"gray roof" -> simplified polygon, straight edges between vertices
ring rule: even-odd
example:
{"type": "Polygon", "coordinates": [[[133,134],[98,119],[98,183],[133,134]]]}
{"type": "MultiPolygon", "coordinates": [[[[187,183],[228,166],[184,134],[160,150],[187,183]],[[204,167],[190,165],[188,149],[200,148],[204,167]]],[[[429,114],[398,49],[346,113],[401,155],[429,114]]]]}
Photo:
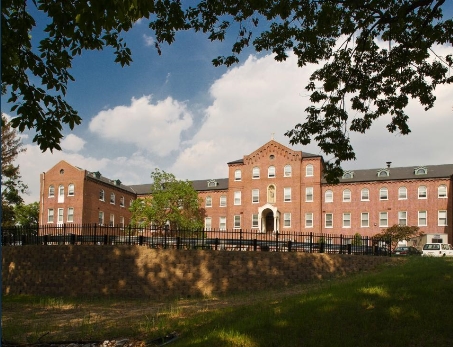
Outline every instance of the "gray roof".
{"type": "MultiPolygon", "coordinates": [[[[218,179],[214,179],[196,180],[190,181],[192,185],[196,191],[207,191],[224,190],[228,190],[228,178],[222,178],[218,179]],[[208,182],[212,182],[212,186],[208,186],[208,182]]],[[[151,183],[147,184],[133,185],[128,186],[138,195],[148,195],[151,191],[151,183]]]]}
{"type": "MultiPolygon", "coordinates": [[[[375,169],[349,170],[344,170],[344,172],[353,172],[353,178],[348,179],[340,178],[340,183],[349,183],[362,182],[381,181],[404,180],[412,180],[442,178],[450,178],[453,174],[453,164],[445,164],[441,165],[414,166],[406,167],[395,167],[375,169]],[[427,174],[416,175],[414,171],[419,168],[427,168],[427,174]],[[384,177],[378,177],[378,172],[383,170],[388,170],[390,176],[384,177]]],[[[321,183],[327,183],[324,179],[321,183]]]]}
{"type": "Polygon", "coordinates": [[[135,193],[135,191],[131,189],[131,187],[127,185],[122,184],[119,180],[114,180],[107,178],[103,176],[98,172],[97,173],[97,177],[95,172],[92,172],[86,171],[86,177],[87,177],[93,180],[102,182],[108,185],[114,186],[115,188],[119,188],[129,192],[131,193],[135,193]]]}

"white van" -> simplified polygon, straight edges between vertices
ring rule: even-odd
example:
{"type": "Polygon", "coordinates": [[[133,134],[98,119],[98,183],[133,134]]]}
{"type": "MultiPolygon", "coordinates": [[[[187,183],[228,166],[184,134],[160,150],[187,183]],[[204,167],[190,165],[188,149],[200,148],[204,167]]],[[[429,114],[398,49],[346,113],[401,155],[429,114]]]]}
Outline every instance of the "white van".
{"type": "Polygon", "coordinates": [[[453,248],[450,244],[440,243],[426,243],[423,247],[423,251],[422,256],[429,256],[438,257],[449,256],[453,256],[453,248]]]}

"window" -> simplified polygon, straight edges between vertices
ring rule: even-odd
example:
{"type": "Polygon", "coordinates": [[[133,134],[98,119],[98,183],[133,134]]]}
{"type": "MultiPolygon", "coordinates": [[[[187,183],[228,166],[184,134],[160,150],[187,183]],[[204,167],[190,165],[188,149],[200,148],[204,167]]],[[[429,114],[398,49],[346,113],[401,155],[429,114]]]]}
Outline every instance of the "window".
{"type": "Polygon", "coordinates": [[[343,213],[343,228],[350,228],[351,226],[351,213],[343,213]]]}
{"type": "Polygon", "coordinates": [[[124,196],[121,196],[120,199],[120,206],[123,207],[124,207],[125,202],[123,201],[125,201],[124,196]]]}
{"type": "Polygon", "coordinates": [[[369,189],[367,188],[363,188],[361,191],[361,201],[369,201],[369,189]]]}
{"type": "Polygon", "coordinates": [[[344,173],[342,177],[344,179],[352,179],[354,176],[354,172],[352,171],[348,171],[344,172],[344,173]]]}
{"type": "Polygon", "coordinates": [[[418,189],[418,199],[426,199],[427,197],[427,190],[426,186],[419,186],[418,189]]]}
{"type": "Polygon", "coordinates": [[[382,227],[387,227],[388,225],[388,213],[386,212],[380,212],[379,215],[379,226],[382,227]]]}
{"type": "Polygon", "coordinates": [[[438,226],[447,226],[447,211],[443,210],[439,210],[441,211],[438,211],[438,226]]]}
{"type": "Polygon", "coordinates": [[[313,202],[313,187],[306,187],[305,197],[305,201],[308,202],[313,202]]]}
{"type": "Polygon", "coordinates": [[[328,228],[332,228],[333,226],[333,214],[331,213],[326,213],[325,216],[325,227],[328,228]]]}
{"type": "Polygon", "coordinates": [[[369,213],[367,212],[362,212],[361,215],[361,227],[369,227],[369,213]]]}
{"type": "Polygon", "coordinates": [[[241,181],[241,170],[235,170],[234,176],[234,180],[237,181],[241,181]]]}
{"type": "Polygon", "coordinates": [[[331,190],[327,190],[325,193],[325,202],[328,203],[333,202],[333,191],[331,190]]]}
{"type": "Polygon", "coordinates": [[[440,185],[438,188],[438,198],[447,198],[447,186],[445,185],[440,185]]]}
{"type": "Polygon", "coordinates": [[[227,205],[227,197],[223,195],[221,196],[220,197],[220,207],[226,207],[227,205]]]}
{"type": "Polygon", "coordinates": [[[129,204],[129,206],[132,206],[134,200],[132,199],[130,199],[129,204]]]}
{"type": "Polygon", "coordinates": [[[259,203],[259,189],[252,189],[252,203],[259,203]]]}
{"type": "Polygon", "coordinates": [[[314,170],[313,165],[309,164],[306,167],[306,177],[309,177],[314,176],[314,170]]]}
{"type": "Polygon", "coordinates": [[[406,200],[407,198],[407,188],[405,187],[399,187],[398,192],[398,199],[401,200],[406,200]]]}
{"type": "Polygon", "coordinates": [[[313,213],[305,213],[305,227],[308,228],[312,228],[313,226],[313,213]]]}
{"type": "Polygon", "coordinates": [[[211,196],[207,196],[205,202],[205,207],[212,207],[212,200],[211,196]]]}
{"type": "Polygon", "coordinates": [[[212,218],[210,217],[206,217],[205,220],[205,230],[211,230],[212,226],[212,218]]]}
{"type": "Polygon", "coordinates": [[[60,203],[64,202],[64,186],[62,185],[59,186],[58,195],[58,202],[60,203]]]}
{"type": "Polygon", "coordinates": [[[423,175],[427,174],[427,169],[423,167],[419,168],[416,168],[414,171],[415,175],[423,175]]]}
{"type": "Polygon", "coordinates": [[[112,192],[110,195],[110,202],[111,204],[115,204],[115,194],[112,192]]]}
{"type": "Polygon", "coordinates": [[[241,205],[241,191],[235,191],[234,194],[234,205],[241,205]]]}
{"type": "Polygon", "coordinates": [[[64,219],[64,209],[62,208],[58,208],[58,219],[57,223],[60,224],[62,224],[64,219]]]}
{"type": "Polygon", "coordinates": [[[48,223],[53,223],[54,221],[54,210],[52,209],[48,209],[48,223]]]}
{"type": "Polygon", "coordinates": [[[268,197],[267,201],[270,203],[275,203],[275,187],[274,185],[270,185],[268,188],[268,197]]]}
{"type": "Polygon", "coordinates": [[[291,200],[291,187],[288,187],[284,188],[284,202],[290,202],[291,200]]]}
{"type": "Polygon", "coordinates": [[[346,189],[344,190],[343,191],[343,202],[350,202],[351,200],[351,190],[347,189],[346,189]]]}
{"type": "Polygon", "coordinates": [[[252,170],[252,179],[259,179],[260,177],[260,168],[258,167],[254,167],[252,170]]]}
{"type": "Polygon", "coordinates": [[[122,216],[120,216],[120,223],[119,223],[121,228],[124,228],[124,217],[122,216]]]}
{"type": "Polygon", "coordinates": [[[284,213],[284,227],[291,227],[291,213],[284,213]]]}
{"type": "Polygon", "coordinates": [[[74,220],[74,209],[73,207],[69,207],[68,209],[67,216],[67,222],[73,222],[74,220]]]}
{"type": "Polygon", "coordinates": [[[388,200],[388,189],[386,188],[381,188],[379,193],[380,199],[381,200],[388,200]]]}
{"type": "Polygon", "coordinates": [[[99,196],[99,200],[104,201],[105,199],[105,195],[104,190],[100,189],[99,196]]]}
{"type": "Polygon", "coordinates": [[[418,226],[426,226],[427,224],[427,211],[418,211],[418,226]]]}
{"type": "Polygon", "coordinates": [[[48,196],[50,197],[54,197],[55,191],[55,189],[53,185],[50,185],[49,187],[49,191],[48,196]]]}
{"type": "Polygon", "coordinates": [[[276,173],[275,172],[275,168],[274,166],[270,166],[268,169],[268,178],[275,178],[276,173]]]}
{"type": "Polygon", "coordinates": [[[257,228],[259,227],[259,223],[258,214],[253,214],[252,217],[252,228],[257,228]]]}
{"type": "Polygon", "coordinates": [[[207,187],[214,187],[218,186],[218,182],[215,180],[208,180],[207,183],[207,187]]]}
{"type": "Polygon", "coordinates": [[[388,177],[389,175],[389,171],[385,169],[383,170],[378,171],[377,176],[380,177],[388,177]]]}
{"type": "Polygon", "coordinates": [[[110,214],[109,225],[111,227],[115,226],[114,225],[114,214],[110,214]]]}
{"type": "Polygon", "coordinates": [[[234,215],[234,229],[240,229],[241,227],[241,216],[239,215],[234,215]]]}
{"type": "Polygon", "coordinates": [[[291,165],[286,165],[284,168],[284,177],[291,177],[292,175],[292,169],[291,165]]]}
{"type": "Polygon", "coordinates": [[[74,184],[69,184],[68,187],[68,196],[74,196],[74,184]]]}
{"type": "Polygon", "coordinates": [[[399,211],[398,214],[398,224],[402,226],[406,226],[407,224],[407,211],[399,211]]]}
{"type": "Polygon", "coordinates": [[[99,212],[99,216],[98,214],[99,218],[98,216],[99,220],[99,224],[101,225],[104,225],[104,212],[100,211],[99,212]]]}
{"type": "Polygon", "coordinates": [[[222,230],[226,230],[226,217],[220,217],[219,220],[219,229],[222,230]]]}

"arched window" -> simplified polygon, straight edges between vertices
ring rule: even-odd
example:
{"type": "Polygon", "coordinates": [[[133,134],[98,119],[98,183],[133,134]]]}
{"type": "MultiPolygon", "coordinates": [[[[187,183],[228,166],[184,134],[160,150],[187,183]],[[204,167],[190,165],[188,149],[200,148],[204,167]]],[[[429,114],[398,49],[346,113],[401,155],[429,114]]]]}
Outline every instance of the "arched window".
{"type": "Polygon", "coordinates": [[[234,180],[237,181],[241,181],[241,170],[237,169],[239,170],[235,170],[234,176],[234,180]]]}
{"type": "Polygon", "coordinates": [[[361,201],[369,201],[369,189],[367,188],[363,188],[361,191],[361,201]]]}
{"type": "Polygon", "coordinates": [[[205,202],[205,207],[212,207],[212,200],[211,196],[207,196],[205,202]]]}
{"type": "Polygon", "coordinates": [[[380,177],[388,177],[390,173],[389,172],[387,169],[383,169],[383,170],[378,171],[377,176],[380,177]]]}
{"type": "Polygon", "coordinates": [[[308,164],[306,167],[306,176],[309,177],[314,176],[314,168],[312,164],[308,164]]]}
{"type": "Polygon", "coordinates": [[[275,203],[276,190],[274,185],[270,185],[268,188],[268,196],[267,201],[270,203],[275,203]]]}
{"type": "Polygon", "coordinates": [[[292,175],[292,169],[291,165],[286,165],[284,168],[284,177],[291,177],[292,175]]]}
{"type": "Polygon", "coordinates": [[[58,202],[60,203],[64,202],[64,187],[63,185],[59,185],[58,192],[58,202]]]}
{"type": "Polygon", "coordinates": [[[121,196],[120,199],[120,206],[123,207],[124,207],[124,196],[121,196]]]}
{"type": "Polygon", "coordinates": [[[110,195],[110,202],[111,204],[115,204],[115,194],[112,192],[110,195]]]}
{"type": "Polygon", "coordinates": [[[258,167],[253,167],[252,172],[252,178],[255,179],[259,179],[260,177],[260,168],[258,167]]]}
{"type": "Polygon", "coordinates": [[[384,187],[380,189],[380,200],[388,200],[388,189],[384,187]]]}
{"type": "Polygon", "coordinates": [[[275,172],[275,167],[273,166],[269,166],[268,171],[268,178],[275,178],[276,173],[275,172]]]}
{"type": "Polygon", "coordinates": [[[74,196],[74,184],[69,184],[68,187],[68,196],[74,196]]]}
{"type": "Polygon", "coordinates": [[[407,188],[405,187],[399,187],[398,192],[398,199],[401,200],[406,200],[407,198],[407,188]]]}
{"type": "Polygon", "coordinates": [[[50,185],[49,188],[49,197],[54,197],[55,193],[55,189],[53,185],[50,185]]]}
{"type": "Polygon", "coordinates": [[[105,201],[105,194],[103,189],[100,189],[99,194],[99,200],[104,201],[105,201]]]}
{"type": "Polygon", "coordinates": [[[425,186],[419,186],[418,189],[418,199],[426,199],[427,197],[427,187],[425,186]]]}
{"type": "Polygon", "coordinates": [[[333,202],[333,191],[331,190],[326,190],[325,195],[325,202],[333,202]]]}
{"type": "Polygon", "coordinates": [[[350,189],[347,189],[343,190],[343,201],[346,202],[350,202],[351,200],[351,191],[350,189]]]}
{"type": "Polygon", "coordinates": [[[440,185],[438,188],[438,198],[447,198],[447,186],[445,185],[440,185]]]}

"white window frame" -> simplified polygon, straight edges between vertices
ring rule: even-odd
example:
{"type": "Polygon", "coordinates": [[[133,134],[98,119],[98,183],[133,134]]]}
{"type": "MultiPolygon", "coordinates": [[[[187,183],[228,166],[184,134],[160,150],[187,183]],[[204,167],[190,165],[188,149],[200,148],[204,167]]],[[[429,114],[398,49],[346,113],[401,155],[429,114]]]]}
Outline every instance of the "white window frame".
{"type": "Polygon", "coordinates": [[[260,177],[260,168],[258,167],[253,167],[252,172],[252,179],[259,179],[260,177]]]}
{"type": "Polygon", "coordinates": [[[241,170],[237,169],[236,171],[235,169],[234,176],[234,181],[241,181],[242,179],[242,174],[241,170]]]}
{"type": "Polygon", "coordinates": [[[332,203],[333,201],[333,191],[329,189],[325,191],[325,202],[328,203],[332,203]]]}
{"type": "Polygon", "coordinates": [[[124,196],[121,196],[120,199],[120,207],[124,207],[125,205],[125,200],[124,196]]]}
{"type": "Polygon", "coordinates": [[[64,209],[62,208],[58,208],[57,223],[58,224],[63,224],[64,222],[64,209]]]}
{"type": "Polygon", "coordinates": [[[71,223],[72,222],[74,221],[74,208],[72,207],[68,207],[67,212],[67,222],[71,223]]]}
{"type": "Polygon", "coordinates": [[[235,191],[234,194],[234,205],[239,206],[237,205],[241,205],[241,191],[235,191]]]}
{"type": "Polygon", "coordinates": [[[114,226],[114,222],[115,218],[113,213],[111,213],[109,217],[109,226],[112,227],[114,226]]]}
{"type": "Polygon", "coordinates": [[[291,202],[292,198],[291,193],[292,193],[291,191],[291,187],[285,187],[284,190],[284,202],[291,202]]]}
{"type": "Polygon", "coordinates": [[[447,192],[448,192],[447,187],[446,185],[442,184],[443,185],[439,185],[438,190],[438,198],[446,198],[448,197],[447,192]]]}
{"type": "Polygon", "coordinates": [[[333,228],[333,213],[325,213],[324,217],[325,221],[325,228],[333,228]]]}
{"type": "Polygon", "coordinates": [[[58,190],[58,203],[63,203],[64,201],[64,187],[63,185],[59,185],[58,190]]]}
{"type": "Polygon", "coordinates": [[[379,227],[388,227],[388,212],[379,212],[379,227]]]}
{"type": "Polygon", "coordinates": [[[241,227],[241,215],[234,215],[234,229],[240,229],[241,227]]]}
{"type": "Polygon", "coordinates": [[[305,192],[305,201],[308,202],[313,202],[314,200],[314,198],[313,187],[306,187],[305,192]]]}
{"type": "Polygon", "coordinates": [[[75,188],[74,183],[73,185],[72,183],[68,185],[68,196],[74,196],[74,195],[75,191],[74,193],[75,188]]]}
{"type": "Polygon", "coordinates": [[[118,217],[120,218],[120,220],[119,224],[121,228],[124,228],[124,217],[122,216],[118,217]]]}
{"type": "Polygon", "coordinates": [[[252,203],[259,203],[259,189],[252,189],[252,203]]]}
{"type": "Polygon", "coordinates": [[[220,196],[220,200],[219,205],[221,207],[226,207],[227,205],[227,197],[225,195],[221,195],[223,196],[220,196]]]}
{"type": "Polygon", "coordinates": [[[284,213],[284,217],[283,226],[285,228],[290,228],[291,226],[291,213],[284,213]]]}
{"type": "Polygon", "coordinates": [[[204,226],[206,231],[207,230],[211,230],[212,228],[212,217],[205,217],[204,226]]]}
{"type": "Polygon", "coordinates": [[[388,200],[388,188],[384,187],[382,187],[381,189],[380,187],[379,194],[379,200],[383,201],[388,200]]]}
{"type": "Polygon", "coordinates": [[[268,169],[268,178],[275,178],[276,176],[276,171],[275,166],[269,166],[268,169]]]}
{"type": "Polygon", "coordinates": [[[48,214],[47,223],[54,223],[54,209],[52,208],[53,209],[48,209],[48,214]]]}
{"type": "Polygon", "coordinates": [[[292,177],[292,166],[288,164],[289,165],[285,165],[284,170],[284,177],[292,177]]]}
{"type": "Polygon", "coordinates": [[[105,191],[102,189],[100,189],[99,194],[99,200],[101,201],[105,201],[105,191]]]}
{"type": "Polygon", "coordinates": [[[226,218],[225,216],[221,216],[220,218],[219,216],[219,230],[226,230],[226,218]]]}
{"type": "Polygon", "coordinates": [[[312,164],[308,164],[307,166],[306,164],[305,171],[306,171],[305,176],[308,177],[313,177],[314,175],[314,166],[312,164]]]}
{"type": "Polygon", "coordinates": [[[259,215],[257,214],[252,214],[252,228],[259,228],[259,215]]]}
{"type": "Polygon", "coordinates": [[[350,212],[347,212],[343,213],[343,228],[351,228],[351,214],[350,212]]]}
{"type": "Polygon", "coordinates": [[[212,198],[211,196],[207,196],[205,200],[205,207],[207,208],[211,208],[212,206],[212,198]]]}
{"type": "Polygon", "coordinates": [[[104,213],[103,211],[99,211],[98,215],[98,219],[99,225],[104,225],[105,219],[104,213]]]}
{"type": "Polygon", "coordinates": [[[407,200],[407,188],[403,186],[398,188],[398,200],[407,200]]]}
{"type": "Polygon", "coordinates": [[[370,192],[368,188],[365,188],[361,189],[361,201],[370,201],[370,192]]]}
{"type": "Polygon", "coordinates": [[[351,194],[352,194],[350,189],[344,189],[343,192],[343,202],[351,202],[352,198],[351,200],[351,194]]]}
{"type": "Polygon", "coordinates": [[[418,226],[427,226],[428,222],[427,221],[427,211],[425,210],[421,210],[423,211],[418,211],[418,226]],[[421,223],[422,220],[424,220],[424,223],[421,223]]]}
{"type": "Polygon", "coordinates": [[[427,199],[427,187],[425,186],[419,186],[418,189],[418,199],[427,199]]]}
{"type": "Polygon", "coordinates": [[[407,211],[398,211],[398,225],[405,226],[407,226],[407,211]]]}
{"type": "Polygon", "coordinates": [[[438,226],[448,226],[447,215],[447,211],[445,210],[439,210],[438,213],[438,226]]]}
{"type": "Polygon", "coordinates": [[[115,194],[113,191],[110,195],[110,204],[116,205],[115,204],[115,198],[116,200],[115,194]]]}
{"type": "Polygon", "coordinates": [[[309,212],[305,213],[305,228],[313,228],[313,214],[312,212],[309,212]]]}
{"type": "Polygon", "coordinates": [[[55,195],[55,189],[54,185],[50,185],[49,188],[48,195],[49,199],[50,197],[54,197],[55,195]]]}
{"type": "Polygon", "coordinates": [[[367,212],[362,212],[361,215],[361,226],[362,228],[369,227],[370,225],[369,217],[369,213],[367,212]]]}

